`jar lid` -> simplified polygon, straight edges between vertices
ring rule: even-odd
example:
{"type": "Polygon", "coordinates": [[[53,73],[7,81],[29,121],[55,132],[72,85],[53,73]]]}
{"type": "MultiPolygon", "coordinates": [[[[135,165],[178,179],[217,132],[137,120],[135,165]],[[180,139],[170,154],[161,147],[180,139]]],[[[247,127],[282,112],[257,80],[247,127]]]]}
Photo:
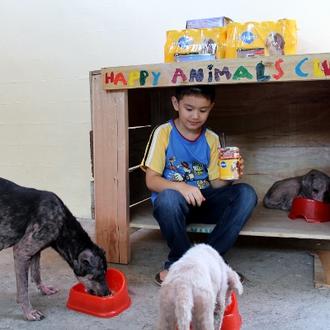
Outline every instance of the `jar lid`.
{"type": "Polygon", "coordinates": [[[238,158],[240,157],[239,148],[237,147],[227,147],[223,148],[219,148],[219,158],[223,159],[238,158]]]}

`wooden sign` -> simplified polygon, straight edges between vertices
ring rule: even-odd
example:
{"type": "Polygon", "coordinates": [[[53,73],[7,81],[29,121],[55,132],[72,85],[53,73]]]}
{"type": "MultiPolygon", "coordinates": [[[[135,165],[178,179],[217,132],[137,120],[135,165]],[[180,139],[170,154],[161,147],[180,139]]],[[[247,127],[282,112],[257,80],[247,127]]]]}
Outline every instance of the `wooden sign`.
{"type": "Polygon", "coordinates": [[[322,54],[310,54],[273,57],[243,58],[245,59],[224,59],[213,61],[153,64],[132,66],[116,67],[105,68],[101,70],[103,87],[105,90],[158,87],[171,87],[181,85],[237,83],[273,82],[330,79],[330,53],[322,54]]]}

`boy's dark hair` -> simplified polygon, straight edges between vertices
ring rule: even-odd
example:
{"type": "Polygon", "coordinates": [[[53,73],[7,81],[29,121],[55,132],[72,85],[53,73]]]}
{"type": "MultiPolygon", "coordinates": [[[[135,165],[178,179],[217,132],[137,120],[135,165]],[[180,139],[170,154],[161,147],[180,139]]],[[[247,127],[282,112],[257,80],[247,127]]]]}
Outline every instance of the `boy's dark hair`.
{"type": "Polygon", "coordinates": [[[215,87],[212,85],[196,85],[194,86],[180,86],[176,87],[175,92],[175,96],[179,102],[184,96],[191,95],[202,96],[209,100],[213,103],[215,99],[215,87]]]}

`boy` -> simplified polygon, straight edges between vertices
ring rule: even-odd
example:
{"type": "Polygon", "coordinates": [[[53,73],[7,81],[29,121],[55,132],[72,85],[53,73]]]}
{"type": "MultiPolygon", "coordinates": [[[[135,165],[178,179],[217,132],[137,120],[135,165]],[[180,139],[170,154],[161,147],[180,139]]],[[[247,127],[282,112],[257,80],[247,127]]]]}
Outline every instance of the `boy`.
{"type": "MultiPolygon", "coordinates": [[[[150,137],[141,166],[146,172],[146,186],[152,191],[153,215],[159,224],[160,229],[168,244],[170,251],[163,270],[156,275],[155,280],[160,286],[167,273],[170,265],[179,259],[191,246],[186,230],[187,225],[192,222],[217,224],[210,234],[207,243],[218,251],[221,256],[228,251],[234,244],[241,229],[249,217],[256,204],[257,198],[254,189],[249,185],[242,183],[231,185],[231,182],[219,180],[218,159],[219,136],[204,126],[214,105],[215,95],[215,88],[210,85],[185,86],[176,88],[176,95],[172,97],[172,105],[178,114],[177,118],[166,123],[156,128],[150,137]]],[[[240,175],[243,175],[243,161],[241,161],[240,170],[240,175]]]]}

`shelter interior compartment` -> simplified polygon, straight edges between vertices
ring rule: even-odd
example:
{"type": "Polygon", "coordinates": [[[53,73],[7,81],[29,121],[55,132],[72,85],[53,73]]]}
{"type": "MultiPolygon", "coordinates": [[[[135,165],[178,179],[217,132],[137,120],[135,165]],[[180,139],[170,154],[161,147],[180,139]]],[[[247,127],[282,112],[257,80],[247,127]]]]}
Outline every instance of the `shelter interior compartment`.
{"type": "MultiPolygon", "coordinates": [[[[240,234],[252,236],[300,238],[330,240],[330,222],[311,224],[302,219],[290,220],[284,211],[267,209],[262,206],[262,200],[265,193],[274,182],[278,180],[307,173],[311,169],[318,169],[330,175],[330,80],[319,80],[287,81],[283,82],[216,84],[216,105],[209,118],[208,126],[217,133],[224,132],[227,138],[227,145],[239,146],[245,161],[245,174],[242,181],[251,184],[257,191],[259,203],[252,216],[240,234]]],[[[175,115],[170,100],[174,87],[124,89],[105,91],[102,87],[101,71],[92,71],[90,77],[92,102],[93,158],[95,186],[96,241],[105,249],[109,262],[128,263],[130,259],[129,228],[159,228],[152,216],[149,198],[150,194],[145,185],[143,172],[139,167],[151,130],[175,115]]],[[[201,228],[197,225],[189,229],[193,231],[208,231],[212,228],[201,228]]]]}

